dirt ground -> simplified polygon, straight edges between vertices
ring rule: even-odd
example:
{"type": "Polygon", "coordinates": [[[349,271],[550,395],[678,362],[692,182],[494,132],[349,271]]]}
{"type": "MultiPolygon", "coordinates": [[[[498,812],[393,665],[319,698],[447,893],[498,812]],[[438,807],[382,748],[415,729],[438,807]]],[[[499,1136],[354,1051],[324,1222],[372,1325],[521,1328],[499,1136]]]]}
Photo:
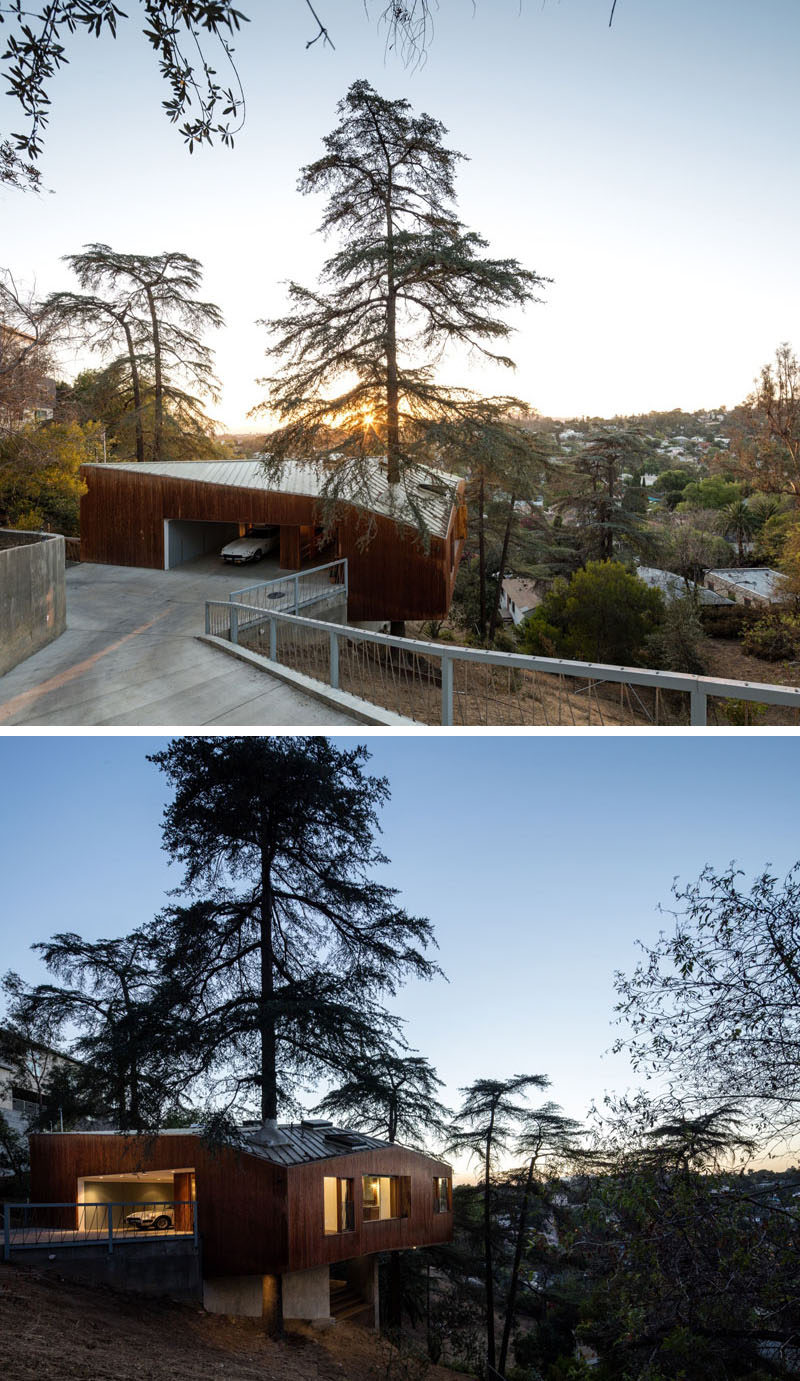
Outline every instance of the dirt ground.
{"type": "MultiPolygon", "coordinates": [[[[766,661],[746,654],[738,641],[709,638],[706,645],[707,675],[718,678],[791,687],[800,687],[800,665],[766,661]]],[[[743,705],[742,711],[748,715],[748,723],[755,727],[790,726],[799,727],[800,715],[791,709],[755,705],[748,712],[743,705]]]]}
{"type": "Polygon", "coordinates": [[[453,1372],[405,1356],[372,1333],[353,1324],[338,1323],[322,1331],[294,1324],[283,1340],[269,1338],[258,1322],[207,1314],[198,1306],[177,1304],[67,1282],[27,1267],[0,1265],[0,1375],[8,1381],[208,1381],[406,1381],[453,1381],[453,1372]]]}

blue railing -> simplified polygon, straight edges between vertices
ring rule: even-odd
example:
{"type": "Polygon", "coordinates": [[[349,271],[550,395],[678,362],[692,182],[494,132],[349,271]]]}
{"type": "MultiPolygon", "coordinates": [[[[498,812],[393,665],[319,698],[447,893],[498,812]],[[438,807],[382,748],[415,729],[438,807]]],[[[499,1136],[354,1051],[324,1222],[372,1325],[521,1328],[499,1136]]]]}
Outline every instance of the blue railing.
{"type": "Polygon", "coordinates": [[[5,1203],[3,1207],[3,1234],[4,1260],[9,1261],[13,1253],[20,1250],[57,1246],[75,1247],[105,1244],[110,1254],[120,1243],[155,1238],[192,1238],[196,1248],[198,1244],[198,1221],[195,1201],[174,1201],[151,1202],[119,1201],[103,1203],[5,1203]]]}

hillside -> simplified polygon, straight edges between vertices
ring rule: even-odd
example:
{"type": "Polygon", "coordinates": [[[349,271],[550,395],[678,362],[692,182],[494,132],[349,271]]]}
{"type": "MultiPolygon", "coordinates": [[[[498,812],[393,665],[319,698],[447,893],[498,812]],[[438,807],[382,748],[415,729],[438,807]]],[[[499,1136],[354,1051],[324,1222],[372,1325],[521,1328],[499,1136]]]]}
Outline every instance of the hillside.
{"type": "Polygon", "coordinates": [[[401,1354],[367,1330],[342,1322],[322,1331],[295,1325],[282,1341],[269,1338],[257,1322],[207,1314],[202,1309],[74,1284],[30,1269],[0,1264],[0,1371],[6,1381],[150,1381],[197,1381],[197,1377],[242,1381],[421,1381],[452,1381],[453,1372],[401,1354]]]}

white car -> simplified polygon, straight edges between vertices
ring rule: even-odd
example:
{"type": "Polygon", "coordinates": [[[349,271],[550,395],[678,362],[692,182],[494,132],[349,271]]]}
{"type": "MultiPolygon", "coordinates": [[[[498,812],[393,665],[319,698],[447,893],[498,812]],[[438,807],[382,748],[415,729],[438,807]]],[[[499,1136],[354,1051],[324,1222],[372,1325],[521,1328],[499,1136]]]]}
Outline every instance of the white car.
{"type": "Polygon", "coordinates": [[[271,552],[279,548],[280,530],[278,526],[250,528],[246,536],[235,539],[222,548],[221,555],[224,561],[236,564],[258,561],[271,552]]]}

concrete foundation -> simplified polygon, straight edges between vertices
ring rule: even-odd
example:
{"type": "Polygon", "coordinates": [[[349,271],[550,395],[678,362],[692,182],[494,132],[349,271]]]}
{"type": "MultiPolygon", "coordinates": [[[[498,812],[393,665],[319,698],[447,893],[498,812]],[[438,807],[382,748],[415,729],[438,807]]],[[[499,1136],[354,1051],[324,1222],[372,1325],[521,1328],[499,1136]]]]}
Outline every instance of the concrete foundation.
{"type": "Polygon", "coordinates": [[[330,1270],[328,1265],[301,1271],[285,1273],[282,1278],[283,1318],[313,1322],[330,1319],[330,1270]]]}
{"type": "Polygon", "coordinates": [[[277,1307],[279,1296],[279,1282],[277,1277],[269,1275],[249,1275],[243,1276],[204,1279],[203,1284],[203,1306],[208,1312],[235,1316],[265,1319],[268,1325],[276,1322],[277,1307]]]}
{"type": "Polygon", "coordinates": [[[66,624],[65,561],[64,538],[58,535],[0,530],[0,676],[26,659],[64,632],[66,624]]]}

